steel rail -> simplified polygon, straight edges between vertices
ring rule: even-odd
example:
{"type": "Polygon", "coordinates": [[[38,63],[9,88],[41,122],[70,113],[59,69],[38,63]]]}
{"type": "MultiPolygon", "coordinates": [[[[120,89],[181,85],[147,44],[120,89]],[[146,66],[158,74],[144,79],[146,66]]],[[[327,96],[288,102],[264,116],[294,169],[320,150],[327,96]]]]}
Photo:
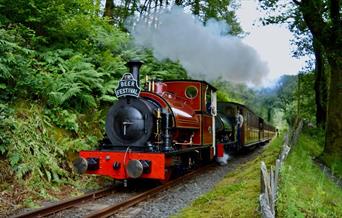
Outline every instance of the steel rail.
{"type": "Polygon", "coordinates": [[[24,218],[37,217],[42,217],[50,215],[60,211],[65,210],[79,204],[93,200],[104,197],[105,196],[113,192],[114,191],[113,187],[107,187],[109,188],[104,188],[97,191],[92,192],[78,197],[76,197],[49,205],[45,207],[40,208],[18,215],[12,217],[15,218],[19,218],[26,217],[24,218]]]}
{"type": "Polygon", "coordinates": [[[120,210],[128,208],[133,206],[158,194],[159,193],[171,187],[179,184],[191,178],[195,175],[207,170],[212,167],[214,166],[214,164],[210,164],[205,167],[202,167],[195,171],[189,173],[181,177],[177,178],[157,187],[137,195],[125,201],[105,208],[94,212],[90,214],[85,216],[85,218],[89,218],[108,217],[114,214],[120,210]]]}

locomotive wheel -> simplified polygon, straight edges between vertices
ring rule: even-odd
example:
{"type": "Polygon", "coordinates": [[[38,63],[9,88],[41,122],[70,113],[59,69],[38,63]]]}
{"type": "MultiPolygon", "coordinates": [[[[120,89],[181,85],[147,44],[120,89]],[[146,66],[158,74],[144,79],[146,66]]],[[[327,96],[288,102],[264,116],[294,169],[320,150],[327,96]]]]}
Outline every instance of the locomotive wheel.
{"type": "Polygon", "coordinates": [[[205,164],[207,164],[211,162],[212,161],[210,155],[210,149],[205,149],[201,150],[202,159],[202,163],[205,164]]]}

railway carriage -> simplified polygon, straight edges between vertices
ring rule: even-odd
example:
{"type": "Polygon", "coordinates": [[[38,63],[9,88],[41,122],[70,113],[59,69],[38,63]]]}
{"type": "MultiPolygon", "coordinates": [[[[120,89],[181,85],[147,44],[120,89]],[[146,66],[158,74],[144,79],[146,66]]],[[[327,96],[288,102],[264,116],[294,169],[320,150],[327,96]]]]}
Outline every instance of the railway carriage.
{"type": "Polygon", "coordinates": [[[116,90],[117,101],[108,112],[106,122],[106,133],[107,137],[96,150],[80,151],[79,158],[74,161],[75,169],[80,173],[94,174],[108,176],[118,180],[137,179],[137,178],[154,179],[163,181],[168,180],[173,171],[185,171],[193,169],[203,162],[208,162],[214,159],[223,157],[225,149],[246,147],[269,140],[275,130],[245,106],[234,103],[225,102],[217,105],[216,94],[217,89],[205,81],[193,80],[146,81],[143,91],[140,87],[139,72],[142,62],[138,61],[131,61],[126,64],[131,69],[129,73],[124,74],[116,90]],[[237,109],[241,109],[246,119],[240,139],[236,139],[235,115],[237,109]]]}
{"type": "MultiPolygon", "coordinates": [[[[238,150],[244,148],[266,143],[275,135],[275,128],[269,124],[260,117],[256,115],[253,111],[244,105],[238,103],[232,102],[218,102],[218,110],[220,116],[216,119],[221,120],[224,118],[229,122],[231,127],[229,140],[228,144],[238,150]],[[237,111],[241,111],[240,112],[244,120],[241,129],[240,137],[238,139],[237,130],[236,119],[237,111]]],[[[219,136],[223,134],[218,133],[219,136]]]]}

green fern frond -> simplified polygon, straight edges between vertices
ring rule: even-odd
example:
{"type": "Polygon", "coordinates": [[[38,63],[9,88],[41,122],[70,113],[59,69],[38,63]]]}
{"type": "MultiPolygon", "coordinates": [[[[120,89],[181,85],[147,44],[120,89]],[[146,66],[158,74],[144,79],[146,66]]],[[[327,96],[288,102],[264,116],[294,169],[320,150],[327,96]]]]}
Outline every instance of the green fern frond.
{"type": "Polygon", "coordinates": [[[111,102],[111,103],[115,101],[116,100],[118,99],[114,96],[106,95],[102,95],[99,99],[106,102],[111,102]]]}
{"type": "Polygon", "coordinates": [[[64,92],[61,98],[61,104],[62,104],[68,100],[72,97],[76,96],[82,92],[82,87],[81,89],[82,84],[80,83],[74,83],[69,85],[72,85],[66,89],[62,89],[66,92],[64,92]]]}
{"type": "Polygon", "coordinates": [[[95,108],[97,105],[95,98],[92,95],[88,94],[84,94],[80,96],[81,101],[83,105],[87,105],[86,106],[95,108]]]}

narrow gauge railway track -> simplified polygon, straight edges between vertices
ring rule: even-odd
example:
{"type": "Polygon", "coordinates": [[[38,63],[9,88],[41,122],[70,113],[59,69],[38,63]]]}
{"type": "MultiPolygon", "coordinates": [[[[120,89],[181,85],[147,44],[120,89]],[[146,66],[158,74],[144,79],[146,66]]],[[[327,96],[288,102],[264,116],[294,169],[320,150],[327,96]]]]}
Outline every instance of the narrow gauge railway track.
{"type": "Polygon", "coordinates": [[[60,202],[54,203],[45,207],[40,208],[18,215],[12,217],[15,218],[19,218],[42,217],[50,215],[67,209],[71,208],[80,204],[95,200],[106,196],[114,192],[115,191],[115,187],[108,187],[81,196],[66,200],[60,202]]]}
{"type": "Polygon", "coordinates": [[[172,180],[164,184],[137,195],[122,202],[108,207],[94,212],[84,217],[89,218],[108,217],[115,214],[116,213],[121,210],[126,209],[146,200],[152,197],[169,188],[177,185],[180,184],[186,180],[188,180],[192,178],[196,175],[205,172],[210,169],[217,165],[215,164],[211,164],[204,167],[202,167],[195,171],[193,171],[182,176],[172,180]]]}
{"type": "MultiPolygon", "coordinates": [[[[216,164],[212,164],[202,167],[195,171],[193,171],[182,176],[172,180],[166,183],[133,196],[127,199],[120,202],[104,208],[93,212],[84,216],[88,218],[93,217],[108,217],[112,215],[121,210],[126,209],[154,196],[163,191],[169,188],[180,184],[186,180],[190,179],[194,176],[198,174],[202,173],[216,166],[216,164]]],[[[115,187],[109,187],[88,194],[59,202],[34,210],[18,215],[17,215],[12,218],[33,217],[44,217],[56,214],[60,212],[65,211],[74,207],[78,207],[83,204],[105,197],[109,195],[115,191],[115,187]]]]}

